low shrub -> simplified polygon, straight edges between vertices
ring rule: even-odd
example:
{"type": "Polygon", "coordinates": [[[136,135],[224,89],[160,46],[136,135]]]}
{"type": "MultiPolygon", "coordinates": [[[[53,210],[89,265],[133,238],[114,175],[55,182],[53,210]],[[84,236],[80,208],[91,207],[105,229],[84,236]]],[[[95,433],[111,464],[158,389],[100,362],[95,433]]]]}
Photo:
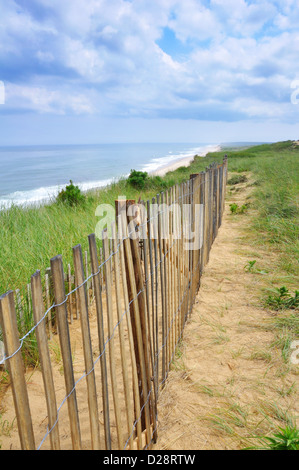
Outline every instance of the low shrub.
{"type": "Polygon", "coordinates": [[[240,183],[247,182],[248,180],[248,178],[244,175],[236,175],[232,177],[226,182],[230,185],[235,185],[240,183]]]}
{"type": "Polygon", "coordinates": [[[131,170],[131,172],[127,180],[128,184],[133,188],[142,190],[146,189],[147,190],[156,189],[160,191],[161,189],[165,189],[169,186],[163,178],[157,175],[153,176],[149,176],[147,172],[144,172],[135,170],[131,170]]]}
{"type": "Polygon", "coordinates": [[[292,296],[287,288],[284,285],[283,287],[275,289],[275,293],[268,296],[265,300],[265,306],[272,308],[273,310],[294,309],[299,308],[299,291],[296,290],[294,296],[292,296]]]}
{"type": "Polygon", "coordinates": [[[232,214],[243,214],[247,211],[248,207],[248,204],[245,204],[241,206],[237,205],[239,204],[233,203],[231,204],[230,205],[230,210],[232,214]]]}
{"type": "Polygon", "coordinates": [[[57,195],[56,202],[61,203],[71,206],[79,205],[85,201],[85,197],[82,193],[79,187],[74,185],[72,181],[73,180],[70,180],[70,184],[66,186],[66,188],[59,192],[58,197],[57,195]]]}
{"type": "Polygon", "coordinates": [[[131,172],[128,178],[128,183],[133,187],[139,189],[144,189],[146,185],[146,183],[148,179],[148,173],[146,172],[139,171],[135,170],[131,170],[131,172]]]}

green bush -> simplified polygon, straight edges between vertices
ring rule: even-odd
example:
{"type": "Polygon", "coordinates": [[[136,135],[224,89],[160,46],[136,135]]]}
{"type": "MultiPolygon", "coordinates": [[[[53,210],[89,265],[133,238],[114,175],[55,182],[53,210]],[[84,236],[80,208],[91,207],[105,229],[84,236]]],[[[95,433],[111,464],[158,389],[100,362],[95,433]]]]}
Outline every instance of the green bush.
{"type": "Polygon", "coordinates": [[[234,203],[232,204],[230,204],[230,210],[232,214],[238,213],[237,212],[238,208],[238,204],[234,203]]]}
{"type": "Polygon", "coordinates": [[[60,191],[56,199],[58,203],[68,204],[66,205],[74,206],[78,205],[85,201],[85,197],[82,193],[79,187],[74,185],[72,181],[73,180],[70,180],[70,184],[66,186],[65,190],[60,191]]]}
{"type": "Polygon", "coordinates": [[[239,207],[238,204],[234,203],[233,203],[231,204],[230,205],[230,210],[232,214],[244,214],[248,209],[249,204],[245,204],[239,207]]]}
{"type": "Polygon", "coordinates": [[[139,171],[135,170],[131,170],[131,172],[128,178],[128,183],[135,188],[140,189],[144,189],[146,185],[146,183],[148,179],[148,173],[146,172],[139,171]]]}
{"type": "Polygon", "coordinates": [[[149,176],[147,172],[145,172],[134,170],[132,169],[127,181],[130,186],[136,189],[145,190],[143,189],[150,190],[159,190],[165,189],[169,186],[163,178],[157,175],[155,176],[149,176]]]}

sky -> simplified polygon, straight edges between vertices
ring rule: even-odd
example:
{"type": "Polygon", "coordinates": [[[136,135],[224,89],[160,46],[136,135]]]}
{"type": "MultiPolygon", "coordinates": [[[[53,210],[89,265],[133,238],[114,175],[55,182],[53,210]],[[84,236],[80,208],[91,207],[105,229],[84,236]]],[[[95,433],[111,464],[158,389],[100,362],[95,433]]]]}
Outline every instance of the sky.
{"type": "Polygon", "coordinates": [[[126,142],[254,142],[299,139],[299,0],[8,0],[0,0],[0,145],[83,144],[126,142]]]}

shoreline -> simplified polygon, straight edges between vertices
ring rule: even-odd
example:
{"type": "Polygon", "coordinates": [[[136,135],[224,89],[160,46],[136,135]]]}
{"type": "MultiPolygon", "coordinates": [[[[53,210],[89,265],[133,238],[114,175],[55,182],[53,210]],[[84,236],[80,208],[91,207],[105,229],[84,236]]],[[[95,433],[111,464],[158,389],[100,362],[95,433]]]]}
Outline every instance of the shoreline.
{"type": "MultiPolygon", "coordinates": [[[[191,165],[197,155],[198,156],[204,158],[209,153],[218,152],[222,150],[221,144],[208,146],[205,151],[191,156],[179,158],[179,159],[164,165],[157,169],[147,172],[149,176],[158,176],[163,177],[168,173],[174,171],[183,166],[187,167],[191,165]]],[[[84,194],[88,194],[90,192],[95,192],[98,190],[104,190],[109,187],[112,183],[118,179],[123,178],[121,177],[114,179],[106,185],[101,186],[91,187],[85,190],[80,189],[84,194]]],[[[80,183],[78,185],[80,188],[80,183]]]]}
{"type": "MultiPolygon", "coordinates": [[[[147,171],[149,176],[157,176],[164,177],[169,172],[175,171],[177,169],[182,166],[187,167],[193,162],[195,157],[199,156],[203,158],[209,153],[221,151],[222,148],[220,144],[211,145],[205,147],[204,151],[196,154],[182,157],[177,159],[172,162],[162,165],[156,169],[151,171],[147,171]]],[[[48,197],[41,198],[37,200],[30,200],[19,202],[11,200],[7,200],[4,204],[0,204],[0,211],[10,209],[13,205],[24,209],[29,208],[36,208],[51,204],[56,197],[54,194],[49,194],[48,197]]],[[[107,181],[104,181],[92,187],[92,182],[73,183],[78,186],[84,194],[93,193],[93,194],[98,191],[104,190],[125,176],[119,176],[107,181]]],[[[60,188],[63,189],[64,185],[60,188]]]]}
{"type": "Polygon", "coordinates": [[[175,161],[160,167],[160,168],[149,173],[150,176],[159,176],[161,177],[165,176],[168,172],[170,172],[174,171],[183,166],[184,167],[188,167],[193,162],[195,157],[199,156],[203,158],[209,153],[217,152],[221,151],[222,147],[219,145],[212,145],[208,147],[207,147],[205,151],[196,155],[181,158],[175,161]]]}

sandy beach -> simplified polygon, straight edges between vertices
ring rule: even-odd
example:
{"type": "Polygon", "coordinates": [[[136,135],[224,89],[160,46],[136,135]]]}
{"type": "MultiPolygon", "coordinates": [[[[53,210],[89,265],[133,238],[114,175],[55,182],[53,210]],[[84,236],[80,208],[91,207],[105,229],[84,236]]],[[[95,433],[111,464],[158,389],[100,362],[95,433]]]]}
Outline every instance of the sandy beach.
{"type": "MultiPolygon", "coordinates": [[[[194,159],[195,155],[194,156],[190,156],[179,159],[178,160],[161,167],[154,171],[150,173],[153,176],[163,176],[167,173],[175,170],[181,167],[188,167],[194,159]]],[[[221,151],[221,147],[220,145],[216,145],[214,146],[210,146],[203,152],[198,154],[198,156],[205,157],[208,153],[221,151]]]]}

